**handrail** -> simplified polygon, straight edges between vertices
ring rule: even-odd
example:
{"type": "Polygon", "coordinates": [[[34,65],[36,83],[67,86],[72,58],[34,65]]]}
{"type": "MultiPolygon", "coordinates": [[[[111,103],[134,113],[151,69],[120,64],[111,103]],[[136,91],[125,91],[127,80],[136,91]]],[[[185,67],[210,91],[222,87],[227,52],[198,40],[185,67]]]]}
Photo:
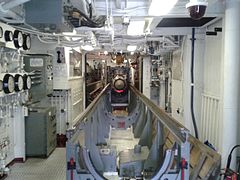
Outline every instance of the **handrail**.
{"type": "Polygon", "coordinates": [[[87,86],[91,86],[99,83],[102,83],[101,79],[100,81],[97,81],[87,84],[87,86]]]}
{"type": "Polygon", "coordinates": [[[182,132],[185,131],[189,131],[182,125],[178,122],[172,117],[168,115],[165,111],[161,109],[144,95],[141,93],[134,87],[130,85],[130,90],[134,93],[135,93],[138,98],[149,108],[152,112],[161,122],[164,125],[171,131],[175,138],[178,143],[184,143],[186,140],[186,138],[182,132]]]}
{"type": "Polygon", "coordinates": [[[93,111],[94,111],[97,106],[97,104],[98,104],[101,97],[105,92],[109,86],[111,84],[107,84],[97,97],[92,101],[89,105],[82,113],[77,121],[73,127],[75,128],[76,127],[80,125],[80,124],[84,119],[86,117],[93,111]]]}

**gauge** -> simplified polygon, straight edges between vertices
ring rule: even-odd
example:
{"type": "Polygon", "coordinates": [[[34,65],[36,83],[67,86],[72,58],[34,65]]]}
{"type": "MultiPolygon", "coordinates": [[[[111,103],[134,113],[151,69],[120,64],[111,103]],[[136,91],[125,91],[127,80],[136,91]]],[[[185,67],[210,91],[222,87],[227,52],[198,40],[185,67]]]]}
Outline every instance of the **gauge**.
{"type": "Polygon", "coordinates": [[[23,88],[23,78],[20,74],[16,74],[14,78],[15,88],[14,88],[16,92],[18,92],[22,90],[23,88]]]}
{"type": "Polygon", "coordinates": [[[14,90],[14,77],[12,75],[8,74],[6,74],[3,79],[3,91],[7,94],[12,93],[14,90]]]}
{"type": "Polygon", "coordinates": [[[3,36],[3,30],[1,26],[0,28],[0,38],[4,37],[3,36]]]}
{"type": "Polygon", "coordinates": [[[15,30],[13,35],[14,45],[17,49],[23,46],[23,35],[21,31],[17,30],[15,30]]]}
{"type": "Polygon", "coordinates": [[[1,79],[0,82],[0,93],[3,89],[3,83],[1,79]]]}
{"type": "Polygon", "coordinates": [[[29,34],[23,34],[23,46],[22,46],[24,50],[29,50],[31,47],[31,38],[29,34]]]}
{"type": "Polygon", "coordinates": [[[29,76],[26,74],[24,74],[23,77],[23,89],[26,90],[31,88],[32,82],[30,76],[29,76]]]}
{"type": "Polygon", "coordinates": [[[10,31],[6,30],[4,34],[5,41],[8,42],[13,40],[13,33],[10,31]]]}

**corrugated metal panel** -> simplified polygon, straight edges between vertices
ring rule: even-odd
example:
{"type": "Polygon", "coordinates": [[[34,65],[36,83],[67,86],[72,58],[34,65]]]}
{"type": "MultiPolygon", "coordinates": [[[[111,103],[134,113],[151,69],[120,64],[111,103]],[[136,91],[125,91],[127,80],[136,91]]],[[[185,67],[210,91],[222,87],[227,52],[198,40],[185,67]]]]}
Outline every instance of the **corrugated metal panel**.
{"type": "Polygon", "coordinates": [[[219,149],[220,145],[219,132],[220,124],[220,120],[219,116],[220,112],[220,103],[219,105],[220,99],[217,97],[215,97],[207,94],[203,94],[202,97],[202,102],[201,121],[201,126],[200,133],[202,142],[203,141],[207,140],[217,149],[219,149]]]}

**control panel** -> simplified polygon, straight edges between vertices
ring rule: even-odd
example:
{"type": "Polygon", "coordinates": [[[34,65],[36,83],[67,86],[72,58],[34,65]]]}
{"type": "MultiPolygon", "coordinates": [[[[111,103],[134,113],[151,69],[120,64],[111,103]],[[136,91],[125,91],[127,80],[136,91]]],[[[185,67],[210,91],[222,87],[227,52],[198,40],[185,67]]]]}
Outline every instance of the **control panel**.
{"type": "Polygon", "coordinates": [[[32,87],[30,93],[32,102],[36,102],[40,100],[53,92],[53,70],[52,60],[53,60],[52,56],[44,54],[30,54],[24,57],[24,70],[29,73],[30,76],[32,80],[32,87]]]}

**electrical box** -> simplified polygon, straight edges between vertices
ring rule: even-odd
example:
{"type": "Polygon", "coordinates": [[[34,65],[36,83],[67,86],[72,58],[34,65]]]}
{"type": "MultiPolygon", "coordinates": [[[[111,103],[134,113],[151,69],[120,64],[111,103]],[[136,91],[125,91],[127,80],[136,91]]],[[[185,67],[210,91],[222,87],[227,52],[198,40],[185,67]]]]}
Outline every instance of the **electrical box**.
{"type": "Polygon", "coordinates": [[[24,65],[25,63],[24,69],[27,73],[28,72],[32,80],[32,87],[30,91],[30,94],[32,102],[35,102],[40,101],[45,97],[53,92],[53,67],[52,63],[53,57],[49,55],[39,54],[31,54],[24,57],[24,65]]]}
{"type": "Polygon", "coordinates": [[[42,31],[53,32],[72,32],[73,28],[73,27],[69,22],[69,18],[72,7],[72,6],[69,0],[32,0],[24,4],[25,5],[26,23],[42,31]]]}
{"type": "Polygon", "coordinates": [[[34,156],[45,157],[49,156],[52,151],[56,148],[56,108],[54,107],[30,107],[29,116],[25,118],[25,127],[26,149],[26,156],[34,156]]]}

